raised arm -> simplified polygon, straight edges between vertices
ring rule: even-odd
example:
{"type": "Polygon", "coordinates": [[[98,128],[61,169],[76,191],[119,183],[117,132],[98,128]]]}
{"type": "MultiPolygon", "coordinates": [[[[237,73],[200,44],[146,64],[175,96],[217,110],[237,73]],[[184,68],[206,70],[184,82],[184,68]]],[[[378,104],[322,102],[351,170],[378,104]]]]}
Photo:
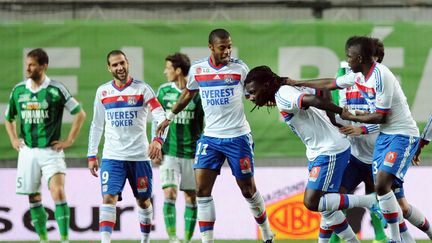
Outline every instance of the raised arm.
{"type": "Polygon", "coordinates": [[[286,84],[288,85],[295,86],[299,86],[308,87],[316,89],[331,90],[338,89],[337,84],[336,86],[335,78],[325,78],[315,79],[299,80],[295,80],[288,78],[286,80],[286,84]]]}

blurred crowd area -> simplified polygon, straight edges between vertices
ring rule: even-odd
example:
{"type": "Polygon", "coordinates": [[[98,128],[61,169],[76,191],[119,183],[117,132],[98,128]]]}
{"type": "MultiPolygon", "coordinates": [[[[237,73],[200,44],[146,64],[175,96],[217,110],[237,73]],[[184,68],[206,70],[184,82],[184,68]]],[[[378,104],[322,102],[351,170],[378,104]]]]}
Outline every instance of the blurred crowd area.
{"type": "Polygon", "coordinates": [[[214,21],[218,20],[229,21],[255,20],[259,21],[274,20],[313,20],[342,21],[416,21],[420,22],[432,20],[432,0],[303,0],[214,0],[210,1],[198,0],[73,0],[0,0],[0,21],[4,23],[24,21],[57,21],[80,20],[163,20],[178,21],[201,20],[214,21]]]}

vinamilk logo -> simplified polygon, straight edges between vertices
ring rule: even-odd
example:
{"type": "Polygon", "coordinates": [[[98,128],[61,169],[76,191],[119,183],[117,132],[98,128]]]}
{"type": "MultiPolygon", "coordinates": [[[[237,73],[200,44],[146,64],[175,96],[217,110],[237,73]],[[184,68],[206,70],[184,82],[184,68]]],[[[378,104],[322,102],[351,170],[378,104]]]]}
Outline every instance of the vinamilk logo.
{"type": "MultiPolygon", "coordinates": [[[[304,192],[282,199],[270,204],[266,205],[267,213],[270,226],[275,234],[277,239],[317,239],[319,231],[320,219],[320,213],[310,211],[304,206],[303,202],[304,192]]],[[[261,233],[257,227],[258,238],[261,238],[261,233]]]]}

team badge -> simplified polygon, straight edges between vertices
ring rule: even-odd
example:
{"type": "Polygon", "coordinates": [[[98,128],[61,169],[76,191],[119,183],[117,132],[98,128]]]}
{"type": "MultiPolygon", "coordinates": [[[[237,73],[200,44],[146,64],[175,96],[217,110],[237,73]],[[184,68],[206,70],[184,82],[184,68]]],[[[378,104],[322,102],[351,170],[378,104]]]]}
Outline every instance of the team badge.
{"type": "Polygon", "coordinates": [[[396,160],[398,154],[396,153],[398,152],[388,152],[385,157],[384,161],[384,165],[389,167],[393,167],[394,163],[396,160]]]}
{"type": "Polygon", "coordinates": [[[233,76],[231,75],[225,75],[224,80],[226,84],[232,84],[233,82],[233,76]]]}
{"type": "Polygon", "coordinates": [[[322,169],[318,166],[314,167],[313,167],[310,172],[309,174],[309,178],[308,180],[313,182],[317,182],[315,181],[317,180],[320,173],[320,169],[322,169]]]}
{"type": "Polygon", "coordinates": [[[248,174],[252,172],[251,167],[251,162],[249,157],[244,157],[246,158],[241,158],[239,162],[240,162],[240,167],[242,174],[248,174]]]}
{"type": "Polygon", "coordinates": [[[143,193],[147,192],[148,188],[148,177],[146,176],[142,177],[138,177],[137,182],[137,190],[139,193],[143,193]]]}
{"type": "Polygon", "coordinates": [[[136,105],[137,101],[135,97],[133,96],[129,96],[127,101],[129,105],[136,105]]]}

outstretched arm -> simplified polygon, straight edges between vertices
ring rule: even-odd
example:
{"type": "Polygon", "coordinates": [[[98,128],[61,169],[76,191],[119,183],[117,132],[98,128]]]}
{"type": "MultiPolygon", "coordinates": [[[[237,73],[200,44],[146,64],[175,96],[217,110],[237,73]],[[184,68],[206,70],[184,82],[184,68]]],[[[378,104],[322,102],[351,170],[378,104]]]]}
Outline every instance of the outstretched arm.
{"type": "Polygon", "coordinates": [[[185,89],[182,93],[177,102],[173,106],[171,112],[170,112],[166,115],[166,119],[160,124],[159,125],[156,130],[156,134],[157,136],[161,136],[164,134],[165,130],[169,125],[172,120],[174,119],[175,115],[182,111],[189,103],[197,92],[199,91],[197,90],[193,90],[185,89]]]}
{"type": "Polygon", "coordinates": [[[342,119],[347,120],[355,121],[357,122],[375,124],[382,124],[386,122],[387,114],[385,113],[380,113],[376,112],[372,113],[358,113],[354,114],[352,113],[345,107],[343,110],[342,114],[340,115],[342,119]]]}
{"type": "Polygon", "coordinates": [[[341,114],[342,112],[342,108],[334,104],[328,100],[324,99],[321,97],[313,95],[305,94],[302,100],[302,106],[303,108],[307,108],[311,106],[323,110],[332,112],[337,114],[341,114]]]}
{"type": "Polygon", "coordinates": [[[338,89],[334,78],[325,78],[315,79],[299,80],[295,80],[288,78],[287,77],[286,82],[287,85],[296,86],[310,87],[311,88],[318,89],[331,90],[338,89]]]}

